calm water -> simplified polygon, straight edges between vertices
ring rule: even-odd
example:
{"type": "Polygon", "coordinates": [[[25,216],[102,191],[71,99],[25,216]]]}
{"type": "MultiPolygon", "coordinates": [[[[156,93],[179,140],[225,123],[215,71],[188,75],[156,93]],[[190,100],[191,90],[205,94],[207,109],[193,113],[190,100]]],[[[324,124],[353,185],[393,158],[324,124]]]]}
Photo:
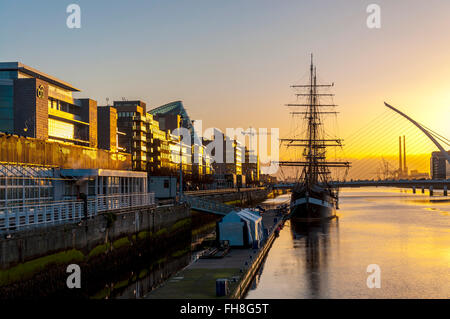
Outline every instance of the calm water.
{"type": "Polygon", "coordinates": [[[264,264],[260,275],[255,281],[254,287],[249,292],[247,298],[450,298],[450,197],[431,197],[421,194],[413,194],[399,189],[381,188],[343,189],[340,199],[339,221],[334,220],[327,225],[307,228],[287,222],[271,249],[264,264]],[[378,264],[381,270],[381,288],[368,289],[366,282],[369,275],[366,271],[369,264],[378,264]]]}

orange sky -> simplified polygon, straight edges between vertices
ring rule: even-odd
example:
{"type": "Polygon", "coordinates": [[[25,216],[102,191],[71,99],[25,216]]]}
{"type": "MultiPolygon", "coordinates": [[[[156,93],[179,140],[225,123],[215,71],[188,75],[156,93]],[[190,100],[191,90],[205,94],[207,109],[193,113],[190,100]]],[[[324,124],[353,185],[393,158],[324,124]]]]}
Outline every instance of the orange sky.
{"type": "Polygon", "coordinates": [[[8,1],[0,12],[0,35],[6,45],[0,52],[0,61],[19,61],[69,82],[83,90],[78,96],[95,98],[100,106],[106,104],[106,100],[141,99],[151,108],[176,100],[183,100],[192,120],[203,120],[203,127],[217,127],[223,130],[228,127],[279,128],[281,137],[290,133],[289,110],[283,105],[293,101],[294,93],[289,86],[307,80],[310,53],[314,53],[319,81],[334,82],[335,103],[339,105],[338,136],[345,138],[345,157],[367,157],[396,156],[398,135],[407,135],[407,154],[425,154],[420,162],[410,164],[420,170],[427,169],[426,155],[437,149],[416,130],[385,108],[384,101],[398,107],[413,118],[450,139],[450,44],[448,40],[450,0],[378,0],[381,10],[381,29],[368,29],[366,23],[368,2],[357,0],[286,1],[252,0],[209,1],[199,0],[194,6],[190,0],[175,1],[145,1],[127,2],[79,1],[83,19],[81,30],[70,30],[65,25],[65,4],[54,5],[32,1],[8,1]],[[372,122],[381,116],[381,125],[372,122]],[[354,134],[365,127],[364,134],[354,134]],[[33,19],[36,14],[42,18],[33,19]]]}

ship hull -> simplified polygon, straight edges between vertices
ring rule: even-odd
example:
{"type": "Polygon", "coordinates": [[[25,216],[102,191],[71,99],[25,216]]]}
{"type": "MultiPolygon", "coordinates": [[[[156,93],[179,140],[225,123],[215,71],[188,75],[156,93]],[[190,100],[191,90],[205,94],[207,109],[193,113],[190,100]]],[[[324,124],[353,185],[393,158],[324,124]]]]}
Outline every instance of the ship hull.
{"type": "Polygon", "coordinates": [[[332,197],[324,193],[320,194],[310,195],[303,193],[297,194],[293,193],[291,200],[290,208],[291,214],[291,219],[295,221],[302,222],[318,222],[328,220],[336,216],[336,200],[332,197]]]}

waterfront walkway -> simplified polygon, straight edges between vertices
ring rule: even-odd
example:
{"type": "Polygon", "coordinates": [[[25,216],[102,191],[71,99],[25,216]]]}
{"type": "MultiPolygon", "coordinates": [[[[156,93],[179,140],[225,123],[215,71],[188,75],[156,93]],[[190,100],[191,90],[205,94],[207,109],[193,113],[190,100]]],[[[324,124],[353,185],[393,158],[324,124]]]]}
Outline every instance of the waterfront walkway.
{"type": "MultiPolygon", "coordinates": [[[[273,238],[273,232],[283,218],[273,210],[262,213],[264,228],[268,228],[270,241],[266,240],[260,249],[246,249],[232,248],[227,255],[222,258],[212,259],[199,259],[194,262],[173,276],[165,283],[160,287],[150,292],[146,297],[148,299],[203,299],[216,298],[216,279],[225,278],[229,280],[230,288],[230,293],[235,292],[238,285],[242,285],[243,277],[249,278],[248,270],[252,270],[256,271],[260,262],[264,259],[265,255],[270,248],[273,238]],[[258,254],[262,252],[264,256],[258,254]]],[[[230,298],[229,294],[228,296],[222,298],[230,298]]]]}

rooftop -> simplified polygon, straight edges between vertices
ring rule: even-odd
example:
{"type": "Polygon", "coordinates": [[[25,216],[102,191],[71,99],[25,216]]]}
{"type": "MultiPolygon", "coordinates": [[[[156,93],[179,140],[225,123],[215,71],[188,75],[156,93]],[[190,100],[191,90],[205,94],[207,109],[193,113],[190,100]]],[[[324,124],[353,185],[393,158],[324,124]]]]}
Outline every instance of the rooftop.
{"type": "Polygon", "coordinates": [[[55,77],[51,76],[24,64],[19,62],[0,62],[0,71],[16,71],[16,70],[29,75],[43,80],[60,87],[70,91],[74,91],[79,92],[80,90],[70,84],[59,79],[55,77]]]}
{"type": "Polygon", "coordinates": [[[155,115],[163,115],[165,114],[180,115],[182,116],[183,126],[189,129],[193,129],[191,121],[184,106],[183,105],[182,101],[174,101],[158,107],[147,112],[148,113],[154,116],[155,115]]]}

